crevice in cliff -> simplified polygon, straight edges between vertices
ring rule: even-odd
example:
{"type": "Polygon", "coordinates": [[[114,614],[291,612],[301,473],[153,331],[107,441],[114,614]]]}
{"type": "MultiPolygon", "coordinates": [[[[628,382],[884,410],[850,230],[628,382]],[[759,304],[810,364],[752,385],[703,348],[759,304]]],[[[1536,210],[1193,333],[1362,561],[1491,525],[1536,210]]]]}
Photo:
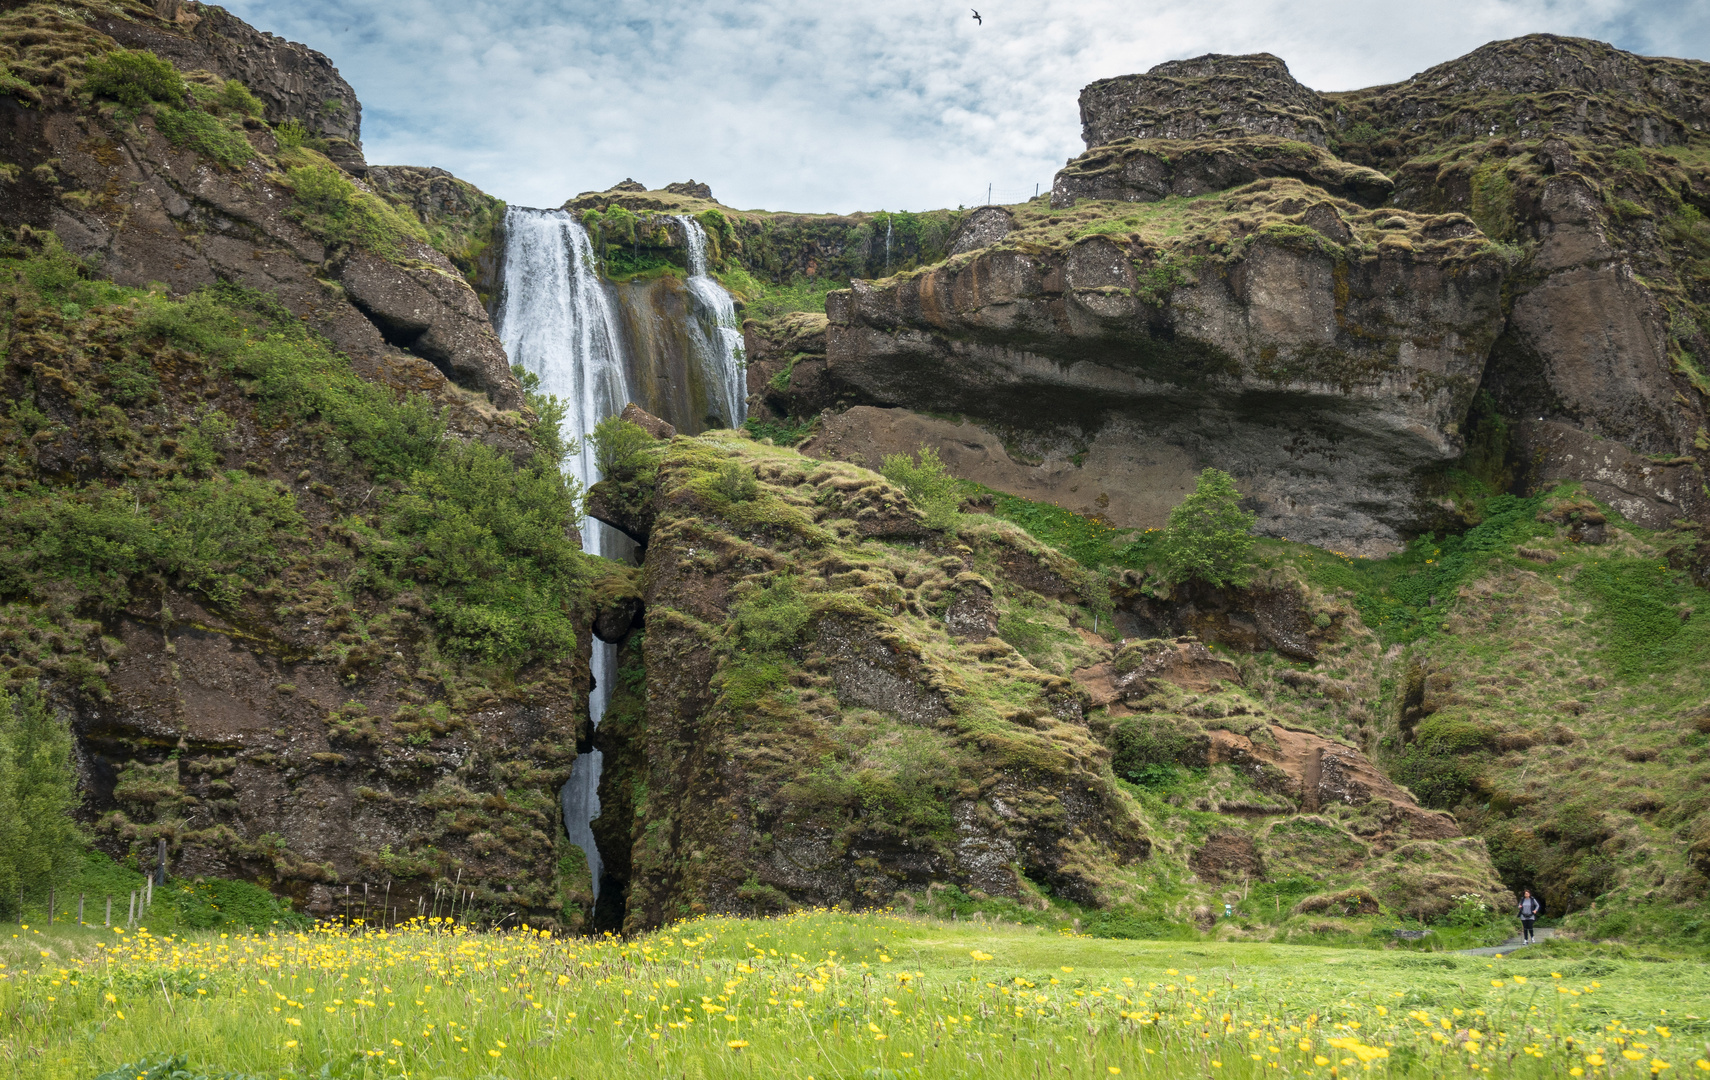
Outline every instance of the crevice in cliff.
{"type": "Polygon", "coordinates": [[[352,303],[376,329],[386,344],[431,363],[450,381],[463,389],[480,393],[486,389],[471,371],[458,371],[452,364],[452,357],[447,353],[427,346],[431,328],[428,323],[391,318],[365,305],[352,295],[352,303]]]}
{"type": "Polygon", "coordinates": [[[593,932],[622,932],[627,915],[632,871],[633,830],[639,805],[645,801],[646,729],[644,705],[645,665],[643,654],[644,635],[640,630],[630,633],[618,648],[606,710],[593,736],[593,747],[602,752],[604,763],[598,787],[601,815],[589,823],[603,862],[602,883],[590,924],[593,932]]]}

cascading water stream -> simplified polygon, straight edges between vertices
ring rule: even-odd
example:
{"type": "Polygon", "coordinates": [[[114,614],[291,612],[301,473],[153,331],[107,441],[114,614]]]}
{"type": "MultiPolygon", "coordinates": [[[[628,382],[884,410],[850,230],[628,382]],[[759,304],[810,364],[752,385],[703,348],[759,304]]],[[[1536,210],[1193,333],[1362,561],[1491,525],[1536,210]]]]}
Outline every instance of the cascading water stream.
{"type": "Polygon", "coordinates": [[[697,307],[687,327],[691,344],[709,389],[713,391],[721,425],[730,428],[740,427],[746,417],[746,394],[742,334],[737,323],[733,299],[707,272],[707,238],[700,224],[686,214],[675,218],[683,228],[688,251],[690,275],[685,283],[697,307]]]}
{"type": "Polygon", "coordinates": [[[885,266],[887,277],[890,272],[893,235],[893,223],[889,214],[887,214],[887,224],[885,242],[885,266]]]}
{"type": "MultiPolygon", "coordinates": [[[[580,442],[580,452],[568,459],[564,467],[586,488],[600,479],[588,436],[601,419],[618,414],[629,399],[623,351],[613,304],[598,275],[592,245],[582,226],[567,212],[512,207],[506,212],[503,298],[496,326],[509,359],[539,377],[541,391],[559,397],[568,407],[561,427],[566,437],[580,442]]],[[[603,757],[597,749],[578,756],[560,796],[567,837],[585,852],[597,901],[603,865],[590,824],[601,813],[597,792],[603,757]]],[[[614,674],[616,646],[594,640],[591,663],[595,686],[588,703],[592,723],[597,728],[608,703],[614,674]]],[[[584,552],[628,560],[634,548],[625,536],[589,517],[580,524],[584,552]]]]}

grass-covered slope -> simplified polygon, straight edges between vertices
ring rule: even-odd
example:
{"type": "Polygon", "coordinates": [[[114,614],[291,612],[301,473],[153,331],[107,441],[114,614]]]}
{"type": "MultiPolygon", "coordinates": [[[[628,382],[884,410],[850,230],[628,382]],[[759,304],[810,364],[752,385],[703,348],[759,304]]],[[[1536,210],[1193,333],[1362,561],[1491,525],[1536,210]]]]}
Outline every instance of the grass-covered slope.
{"type": "MultiPolygon", "coordinates": [[[[611,890],[627,890],[627,926],[640,929],[694,911],[769,911],[814,904],[964,906],[1018,920],[1083,925],[1116,936],[1200,935],[1228,903],[1239,913],[1220,933],[1258,937],[1342,937],[1450,915],[1464,893],[1489,906],[1508,902],[1481,847],[1379,780],[1354,744],[1283,729],[1300,726],[1293,704],[1261,696],[1272,680],[1263,661],[1223,662],[1106,691],[1166,642],[1118,648],[1112,616],[1134,579],[1078,563],[999,516],[925,513],[879,474],[718,431],[654,446],[593,491],[595,512],[648,539],[643,573],[647,628],[622,649],[614,700],[597,736],[606,757],[598,827],[611,890]],[[1314,752],[1367,777],[1332,794],[1299,768],[1314,752]]],[[[1301,603],[1300,579],[1277,571],[1273,592],[1301,603]]]]}

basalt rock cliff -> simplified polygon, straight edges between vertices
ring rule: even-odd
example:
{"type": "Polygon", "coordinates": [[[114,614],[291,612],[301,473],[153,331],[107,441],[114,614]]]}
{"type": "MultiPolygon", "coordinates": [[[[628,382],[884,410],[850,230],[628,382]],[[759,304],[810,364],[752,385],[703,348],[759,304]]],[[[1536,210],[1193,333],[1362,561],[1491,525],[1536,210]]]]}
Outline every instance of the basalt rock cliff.
{"type": "Polygon", "coordinates": [[[569,200],[623,323],[634,429],[586,500],[565,480],[556,406],[514,375],[490,319],[505,290],[504,203],[439,168],[366,164],[357,101],[328,59],[200,4],[73,3],[0,11],[0,310],[0,671],[40,684],[76,734],[87,825],[103,851],[144,864],[164,838],[173,873],[250,876],[322,915],[363,885],[402,908],[577,928],[642,929],[702,911],[761,913],[817,904],[985,910],[1127,934],[1210,930],[1223,903],[1246,905],[1219,933],[1315,940],[1540,890],[1589,929],[1700,904],[1710,890],[1702,587],[1710,180],[1702,156],[1705,67],[1547,35],[1496,43],[1398,85],[1330,95],[1299,86],[1276,56],[1203,57],[1089,85],[1081,103],[1087,149],[1026,205],[828,216],[734,210],[694,180],[651,190],[632,180],[569,200]],[[1158,573],[1152,534],[1208,465],[1233,473],[1265,539],[1245,581],[1216,588],[1158,573]],[[690,220],[712,273],[743,305],[750,415],[745,431],[717,430],[688,354],[690,220]],[[605,867],[599,906],[557,800],[578,751],[605,755],[593,832],[605,867]],[[926,446],[973,487],[934,510],[873,468],[926,446]],[[182,81],[127,102],[91,73],[146,51],[182,81]],[[637,541],[636,566],[581,553],[583,509],[637,541]],[[594,639],[619,646],[603,724],[587,723],[594,639]]]}
{"type": "MultiPolygon", "coordinates": [[[[830,301],[823,370],[811,368],[797,399],[773,386],[753,387],[780,412],[806,413],[833,403],[924,408],[964,416],[1055,472],[1060,459],[1100,453],[1132,462],[1091,484],[1113,499],[1178,479],[1153,464],[1216,465],[1237,476],[1266,534],[1375,555],[1442,524],[1448,474],[1472,445],[1500,428],[1507,486],[1575,478],[1653,528],[1710,514],[1696,471],[1705,453],[1705,309],[1699,281],[1710,179],[1699,159],[1706,64],[1636,57],[1594,42],[1538,36],[1493,44],[1392,87],[1325,95],[1299,85],[1275,56],[1206,56],[1087,86],[1080,103],[1088,150],[1059,173],[1047,203],[978,210],[980,240],[941,265],[865,283],[830,301]]],[[[1130,528],[1161,525],[1156,513],[1110,519],[1130,528]]]]}

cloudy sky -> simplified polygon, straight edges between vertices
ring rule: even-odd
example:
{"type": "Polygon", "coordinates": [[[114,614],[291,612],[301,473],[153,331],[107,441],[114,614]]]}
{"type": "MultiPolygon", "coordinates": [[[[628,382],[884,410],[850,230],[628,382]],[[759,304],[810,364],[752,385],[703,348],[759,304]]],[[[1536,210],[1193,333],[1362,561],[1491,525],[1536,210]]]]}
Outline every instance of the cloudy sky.
{"type": "Polygon", "coordinates": [[[651,187],[690,178],[710,183],[718,199],[736,207],[828,211],[922,209],[984,202],[989,183],[998,202],[1025,198],[1081,147],[1076,98],[1084,83],[1207,52],[1274,52],[1308,85],[1325,91],[1397,81],[1491,40],[1539,31],[1601,38],[1640,53],[1710,59],[1710,2],[1689,0],[978,0],[985,23],[977,25],[963,0],[313,0],[225,0],[230,9],[257,26],[329,54],[364,102],[364,143],[370,163],[438,165],[517,205],[549,206],[631,176],[651,187]]]}

